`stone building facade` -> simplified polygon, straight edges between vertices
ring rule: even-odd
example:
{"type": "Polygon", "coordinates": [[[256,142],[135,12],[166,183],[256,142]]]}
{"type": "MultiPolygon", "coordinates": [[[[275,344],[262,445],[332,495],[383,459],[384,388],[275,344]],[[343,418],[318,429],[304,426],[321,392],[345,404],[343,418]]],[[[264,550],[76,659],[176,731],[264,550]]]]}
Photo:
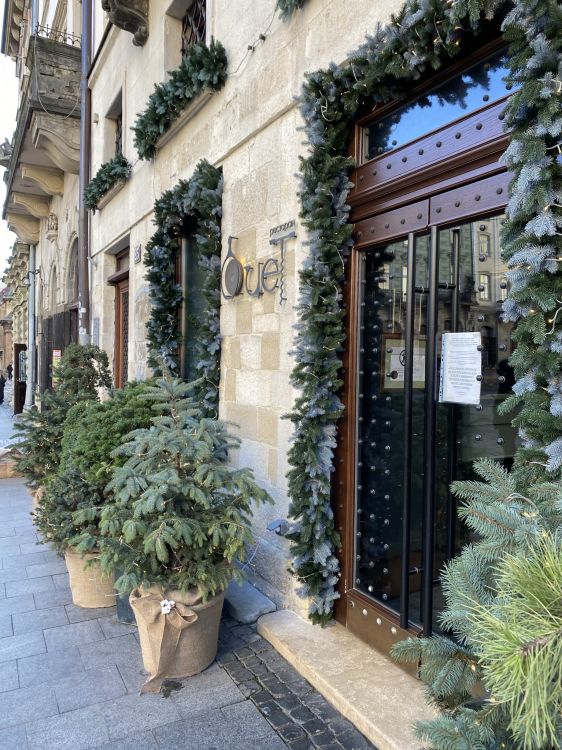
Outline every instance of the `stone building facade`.
{"type": "MultiPolygon", "coordinates": [[[[461,54],[403,91],[381,105],[368,98],[349,115],[347,155],[354,159],[345,209],[333,194],[332,214],[345,214],[350,240],[345,284],[334,285],[344,320],[341,339],[326,346],[326,358],[341,353],[343,415],[337,427],[322,434],[329,452],[338,443],[325,518],[334,518],[341,544],[333,549],[342,573],[335,613],[340,623],[383,651],[407,634],[431,633],[442,602],[438,572],[464,542],[449,483],[470,475],[473,460],[484,454],[511,463],[516,434],[495,409],[513,384],[511,328],[500,318],[508,284],[499,241],[510,178],[500,158],[508,142],[501,115],[509,94],[505,84],[505,42],[494,19],[475,41],[463,41],[461,54]],[[438,396],[446,333],[471,342],[477,394],[450,403],[438,396]]],[[[309,602],[298,596],[287,540],[273,532],[289,514],[288,453],[294,441],[292,423],[285,417],[299,399],[291,380],[300,273],[318,261],[299,217],[299,161],[309,153],[302,134],[304,122],[297,101],[308,73],[346,63],[378,24],[386,24],[403,4],[397,0],[308,0],[283,20],[275,0],[97,0],[93,3],[91,61],[87,83],[91,100],[89,156],[92,185],[110,164],[128,163],[127,172],[97,195],[88,228],[89,338],[109,353],[116,387],[150,375],[146,324],[151,314],[145,257],[155,226],[155,202],[193,175],[202,159],[222,171],[220,342],[221,354],[219,412],[241,439],[233,463],[250,468],[275,502],[256,511],[254,526],[257,544],[247,568],[256,585],[281,607],[305,613],[309,602]],[[223,44],[227,61],[224,85],[201,90],[162,130],[150,158],[141,158],[132,129],[159,83],[167,82],[193,44],[215,42],[223,44]]],[[[37,248],[37,347],[53,338],[54,320],[71,321],[76,306],[77,168],[76,114],[77,52],[72,45],[32,34],[33,44],[11,24],[5,45],[20,62],[22,112],[8,165],[9,189],[6,216],[23,241],[37,248]],[[52,93],[57,128],[50,128],[35,105],[32,70],[45,82],[56,61],[59,72],[52,93]]],[[[59,18],[67,33],[76,33],[77,8],[69,0],[59,18]]],[[[182,291],[186,306],[202,281],[193,272],[182,291]]],[[[38,380],[48,385],[49,350],[44,345],[38,380]]],[[[363,85],[351,59],[349,87],[363,85]]],[[[186,219],[182,231],[188,248],[193,228],[186,219]]],[[[10,0],[8,19],[16,19],[16,0],[10,0]]],[[[319,110],[329,124],[330,101],[319,110]]],[[[184,268],[178,260],[178,285],[184,268]]]]}
{"type": "Polygon", "coordinates": [[[245,265],[264,263],[280,251],[270,244],[270,229],[296,219],[296,238],[285,243],[283,302],[278,290],[255,298],[246,293],[221,304],[222,363],[219,416],[236,424],[242,443],[236,462],[251,469],[276,502],[258,511],[255,521],[258,544],[253,563],[259,585],[278,605],[301,610],[307,605],[294,594],[295,582],[287,572],[287,542],[265,528],[271,521],[287,515],[287,453],[292,427],[282,416],[291,409],[295,394],[289,382],[298,270],[306,253],[304,232],[298,226],[298,156],[303,153],[301,122],[296,101],[306,72],[346,59],[347,52],[361,43],[367,31],[388,18],[393,3],[374,4],[363,0],[354,3],[354,16],[362,22],[350,24],[348,2],[314,0],[290,23],[283,22],[269,0],[206,4],[206,40],[218,39],[226,49],[229,73],[223,89],[208,96],[195,113],[160,142],[154,160],[140,161],[135,151],[131,127],[153,89],[181,59],[182,17],[190,2],[154,2],[147,4],[148,37],[143,47],[135,46],[131,35],[113,25],[108,28],[98,5],[94,25],[97,45],[89,83],[92,93],[92,174],[113,154],[116,112],[122,113],[123,153],[133,165],[132,175],[117,194],[92,217],[92,316],[99,343],[112,357],[115,333],[115,289],[106,282],[117,269],[116,258],[123,249],[129,247],[129,378],[144,378],[148,372],[145,324],[149,313],[148,291],[143,264],[135,261],[153,232],[153,202],[180,180],[189,178],[202,158],[223,169],[224,183],[222,232],[224,260],[229,236],[237,237],[232,246],[245,265]]]}
{"type": "Polygon", "coordinates": [[[15,267],[20,268],[21,243],[28,248],[28,266],[14,291],[15,299],[23,296],[32,300],[34,331],[30,335],[29,318],[25,320],[14,310],[14,342],[28,350],[26,368],[28,383],[27,404],[31,406],[36,391],[50,386],[53,353],[77,339],[77,257],[80,94],[80,4],[74,0],[45,1],[36,5],[37,17],[32,17],[32,3],[7,1],[1,51],[15,60],[19,86],[19,97],[16,129],[2,159],[7,187],[7,196],[2,215],[18,238],[11,261],[9,277],[15,267]]]}

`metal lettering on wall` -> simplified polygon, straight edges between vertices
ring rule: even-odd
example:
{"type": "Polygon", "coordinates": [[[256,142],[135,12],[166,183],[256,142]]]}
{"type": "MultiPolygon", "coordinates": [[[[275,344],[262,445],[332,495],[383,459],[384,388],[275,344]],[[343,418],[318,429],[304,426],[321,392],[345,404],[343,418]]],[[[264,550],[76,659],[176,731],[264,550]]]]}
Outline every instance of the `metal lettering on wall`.
{"type": "Polygon", "coordinates": [[[279,288],[279,300],[281,305],[286,301],[284,269],[285,261],[285,242],[289,239],[296,237],[296,222],[292,220],[270,230],[270,245],[279,246],[280,253],[279,257],[270,257],[263,261],[243,265],[233,252],[232,244],[238,237],[228,236],[228,252],[221,269],[222,285],[222,294],[228,300],[245,293],[252,297],[259,297],[266,293],[273,293],[279,288]]]}

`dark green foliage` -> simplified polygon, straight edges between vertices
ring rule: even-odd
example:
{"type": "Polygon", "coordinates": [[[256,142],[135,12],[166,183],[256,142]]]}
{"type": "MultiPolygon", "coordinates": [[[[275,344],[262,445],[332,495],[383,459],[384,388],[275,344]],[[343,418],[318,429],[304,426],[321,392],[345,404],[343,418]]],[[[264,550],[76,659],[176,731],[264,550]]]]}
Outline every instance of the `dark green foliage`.
{"type": "Polygon", "coordinates": [[[132,166],[122,154],[118,155],[101,165],[98,171],[84,191],[84,203],[87,209],[95,211],[101,198],[118,182],[129,178],[132,166]]]}
{"type": "Polygon", "coordinates": [[[68,410],[75,404],[82,400],[97,400],[98,389],[111,386],[111,380],[108,367],[107,355],[97,347],[74,344],[66,348],[55,375],[57,383],[55,393],[46,392],[42,395],[40,409],[34,408],[22,414],[14,424],[14,432],[19,440],[10,452],[16,462],[18,472],[25,478],[30,487],[36,487],[45,483],[45,478],[57,470],[60,460],[63,427],[68,410]]]}
{"type": "Polygon", "coordinates": [[[60,458],[60,444],[62,437],[62,428],[66,415],[66,400],[62,398],[56,393],[53,394],[46,392],[41,396],[40,409],[36,407],[22,413],[14,422],[14,433],[18,441],[11,449],[10,453],[16,463],[18,474],[23,476],[28,486],[35,489],[44,484],[46,477],[57,469],[60,458]]]}
{"type": "Polygon", "coordinates": [[[151,412],[150,407],[143,395],[147,393],[148,383],[132,383],[115,392],[107,401],[82,400],[69,409],[63,427],[60,463],[57,470],[49,476],[35,521],[44,538],[51,541],[61,553],[69,546],[84,552],[97,548],[98,544],[100,512],[107,499],[105,487],[110,478],[114,466],[125,462],[117,457],[112,457],[112,453],[130,431],[150,424],[151,412]]]}
{"type": "Polygon", "coordinates": [[[131,433],[128,441],[115,451],[116,458],[127,458],[125,465],[117,469],[108,488],[116,499],[102,510],[101,531],[101,564],[107,570],[117,569],[123,573],[116,583],[118,590],[127,592],[140,585],[157,585],[167,590],[186,590],[196,586],[205,597],[224,590],[233,576],[241,577],[236,563],[245,559],[247,545],[253,543],[250,525],[251,503],[268,501],[268,494],[255,483],[250,469],[232,469],[228,463],[229,450],[237,448],[239,441],[229,436],[223,423],[202,416],[198,405],[189,395],[194,385],[164,377],[147,390],[155,415],[150,429],[140,429],[131,433]]]}
{"type": "Polygon", "coordinates": [[[96,397],[99,389],[111,387],[111,378],[108,361],[107,354],[97,346],[74,344],[70,344],[64,351],[59,364],[54,373],[55,387],[56,393],[70,402],[68,408],[75,403],[84,398],[96,397]]]}
{"type": "Polygon", "coordinates": [[[171,72],[167,82],[156,84],[154,92],[150,96],[146,110],[138,115],[134,127],[134,144],[141,159],[148,159],[154,156],[156,150],[155,145],[159,138],[197,95],[205,89],[218,90],[224,85],[227,75],[227,60],[223,45],[213,39],[209,48],[202,42],[191,46],[185,54],[179,67],[171,72]]]}
{"type": "Polygon", "coordinates": [[[218,392],[220,376],[220,275],[222,198],[223,183],[221,170],[202,160],[189,181],[181,180],[174,189],[165,192],[155,204],[155,222],[158,229],[147,244],[145,257],[151,309],[147,332],[150,348],[150,364],[159,373],[159,362],[174,375],[178,373],[179,332],[178,317],[183,291],[176,280],[176,260],[185,221],[189,219],[195,223],[195,249],[199,265],[205,272],[202,291],[205,307],[191,332],[195,339],[195,370],[198,376],[194,393],[206,416],[216,416],[218,412],[218,392]]]}
{"type": "Polygon", "coordinates": [[[559,660],[553,658],[562,649],[560,595],[562,555],[559,534],[562,522],[562,488],[559,483],[546,483],[529,486],[519,484],[517,478],[490,460],[481,460],[474,467],[483,481],[455,482],[454,491],[463,502],[459,514],[476,534],[474,541],[446,566],[441,578],[446,605],[441,617],[441,625],[456,641],[442,636],[404,641],[394,646],[393,655],[401,661],[421,662],[420,676],[427,686],[428,699],[444,712],[441,718],[418,725],[418,738],[429,741],[429,750],[457,750],[475,747],[490,750],[508,747],[512,750],[549,750],[560,746],[560,738],[553,740],[553,728],[560,717],[562,694],[559,688],[559,660]],[[539,742],[526,742],[528,736],[543,737],[539,742]],[[479,698],[474,697],[482,693],[482,685],[489,689],[479,698]]]}
{"type": "Polygon", "coordinates": [[[74,468],[81,474],[85,481],[101,495],[110,479],[114,467],[120,465],[119,457],[111,456],[114,449],[120,445],[124,436],[135,429],[149,426],[152,413],[145,396],[149,382],[127,383],[123,389],[116,390],[108,400],[101,402],[83,401],[73,406],[68,412],[64,426],[60,467],[62,473],[74,468]]]}
{"type": "Polygon", "coordinates": [[[74,546],[76,535],[81,532],[88,532],[91,539],[97,535],[97,519],[93,516],[91,521],[78,526],[73,520],[73,514],[83,508],[89,512],[99,504],[100,497],[95,488],[86,481],[80,471],[71,467],[65,471],[58,471],[50,476],[45,482],[43,495],[34,516],[34,524],[41,534],[44,541],[50,542],[59,553],[63,553],[69,547],[74,546]]]}
{"type": "Polygon", "coordinates": [[[277,8],[279,11],[282,18],[286,21],[290,19],[295,11],[301,8],[305,5],[306,0],[277,0],[277,8]]]}
{"type": "MultiPolygon", "coordinates": [[[[560,528],[557,534],[545,533],[533,546],[504,557],[498,570],[496,599],[491,607],[475,606],[471,622],[470,641],[479,657],[485,682],[495,699],[504,706],[509,718],[509,725],[517,746],[529,750],[548,748],[560,748],[562,741],[562,536],[560,528]]],[[[559,488],[559,505],[562,496],[559,488]]]]}

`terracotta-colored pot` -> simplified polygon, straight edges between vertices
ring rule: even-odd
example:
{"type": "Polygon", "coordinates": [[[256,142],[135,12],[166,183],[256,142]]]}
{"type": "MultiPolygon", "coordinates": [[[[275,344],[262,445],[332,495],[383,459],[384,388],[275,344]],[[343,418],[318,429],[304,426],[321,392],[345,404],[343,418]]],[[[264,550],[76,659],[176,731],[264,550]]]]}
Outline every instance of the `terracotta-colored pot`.
{"type": "MultiPolygon", "coordinates": [[[[157,595],[159,601],[166,599],[183,604],[197,615],[197,620],[180,632],[179,639],[172,658],[166,660],[167,666],[165,674],[160,674],[161,679],[182,678],[198,674],[208,667],[215,659],[218,647],[218,636],[224,597],[224,592],[202,603],[193,603],[194,597],[193,592],[165,591],[158,587],[152,587],[148,589],[140,589],[141,596],[148,593],[157,595]]],[[[138,608],[133,605],[134,594],[140,591],[136,589],[131,595],[131,601],[137,622],[144,666],[147,672],[152,675],[156,674],[160,663],[161,628],[158,622],[151,622],[140,615],[138,608]]]]}
{"type": "Polygon", "coordinates": [[[100,555],[93,553],[80,554],[70,547],[64,554],[69,576],[73,603],[84,608],[95,608],[110,607],[115,605],[117,596],[114,586],[114,575],[108,576],[102,573],[98,559],[100,555]],[[95,561],[87,565],[88,561],[95,561]]]}

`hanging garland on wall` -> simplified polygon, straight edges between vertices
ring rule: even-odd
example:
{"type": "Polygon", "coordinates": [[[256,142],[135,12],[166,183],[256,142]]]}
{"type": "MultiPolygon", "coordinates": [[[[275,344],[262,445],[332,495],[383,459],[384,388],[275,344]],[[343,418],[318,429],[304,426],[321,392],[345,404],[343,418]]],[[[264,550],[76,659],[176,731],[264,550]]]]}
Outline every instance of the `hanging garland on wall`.
{"type": "Polygon", "coordinates": [[[223,87],[227,76],[227,61],[225,49],[220,42],[213,40],[208,48],[203,42],[194,45],[187,50],[179,67],[171,72],[168,80],[155,85],[154,92],[150,95],[146,109],[138,115],[132,130],[134,131],[134,145],[141,159],[151,159],[155,154],[157,141],[195,98],[205,89],[216,91],[223,87]]]}
{"type": "MultiPolygon", "coordinates": [[[[340,572],[336,551],[340,544],[331,507],[331,475],[334,469],[337,423],[344,411],[338,394],[341,388],[342,349],[345,333],[342,293],[346,260],[353,244],[347,197],[352,186],[348,176],[353,164],[346,155],[349,135],[355,114],[366,104],[373,106],[396,100],[411,90],[412,84],[462,53],[464,37],[476,37],[489,20],[505,15],[507,4],[498,0],[409,0],[387,26],[379,26],[347,64],[308,74],[300,102],[310,153],[301,163],[301,216],[309,238],[309,251],[299,275],[298,319],[295,342],[295,365],[291,379],[299,394],[290,417],[295,427],[289,457],[291,468],[288,474],[292,528],[287,537],[293,541],[293,572],[302,584],[299,594],[310,599],[310,619],[322,625],[331,619],[340,572]]],[[[537,435],[547,422],[553,436],[546,450],[552,470],[562,464],[562,336],[562,293],[558,259],[561,255],[561,167],[557,159],[561,139],[560,96],[562,71],[560,45],[546,43],[542,28],[550,21],[556,25],[561,11],[555,0],[517,0],[505,29],[506,41],[513,42],[508,58],[514,85],[522,88],[511,100],[506,123],[514,128],[506,162],[516,176],[511,187],[504,238],[512,286],[505,310],[509,320],[518,320],[518,348],[511,360],[518,380],[514,389],[525,403],[516,421],[527,436],[527,449],[545,463],[545,443],[537,443],[537,435]]]]}
{"type": "Polygon", "coordinates": [[[122,154],[118,155],[101,165],[95,176],[84,190],[84,203],[87,209],[94,212],[98,207],[99,201],[120,181],[128,179],[131,173],[132,166],[122,154]]]}
{"type": "Polygon", "coordinates": [[[147,329],[149,344],[149,364],[157,371],[161,362],[175,375],[180,371],[178,359],[180,338],[178,318],[182,297],[182,288],[177,282],[176,260],[186,218],[196,222],[194,251],[197,255],[199,267],[205,272],[202,293],[206,305],[198,316],[194,353],[197,378],[202,379],[195,392],[195,396],[209,418],[218,415],[218,395],[220,376],[220,274],[222,195],[223,186],[222,171],[202,159],[189,180],[182,180],[172,189],[165,192],[155,203],[155,222],[157,230],[147,244],[144,261],[148,269],[146,277],[149,283],[149,294],[151,309],[147,329]]]}
{"type": "Polygon", "coordinates": [[[277,7],[283,20],[288,21],[292,16],[294,12],[302,8],[305,4],[307,0],[277,0],[277,7]]]}

